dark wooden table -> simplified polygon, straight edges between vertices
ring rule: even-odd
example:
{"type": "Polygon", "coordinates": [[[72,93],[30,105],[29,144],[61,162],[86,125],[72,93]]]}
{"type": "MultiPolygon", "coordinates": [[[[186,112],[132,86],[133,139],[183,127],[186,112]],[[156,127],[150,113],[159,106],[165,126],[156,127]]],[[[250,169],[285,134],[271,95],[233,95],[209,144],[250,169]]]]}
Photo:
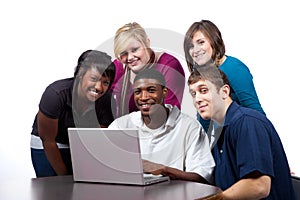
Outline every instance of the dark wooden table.
{"type": "Polygon", "coordinates": [[[209,185],[192,182],[176,180],[145,186],[120,185],[114,184],[88,183],[74,182],[72,176],[54,176],[56,177],[34,178],[28,181],[28,182],[13,180],[1,184],[0,195],[0,199],[45,200],[94,200],[106,199],[111,200],[125,199],[136,200],[149,199],[153,200],[160,199],[158,200],[167,199],[177,200],[200,199],[220,199],[221,191],[219,188],[209,185]]]}

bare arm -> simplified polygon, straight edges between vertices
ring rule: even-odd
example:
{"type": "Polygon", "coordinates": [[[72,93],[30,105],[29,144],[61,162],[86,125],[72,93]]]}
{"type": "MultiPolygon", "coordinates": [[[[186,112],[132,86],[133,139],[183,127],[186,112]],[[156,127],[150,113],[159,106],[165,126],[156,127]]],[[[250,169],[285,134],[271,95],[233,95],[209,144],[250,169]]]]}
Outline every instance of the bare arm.
{"type": "Polygon", "coordinates": [[[259,199],[267,197],[269,194],[271,186],[271,179],[269,176],[263,175],[257,172],[254,172],[247,176],[246,178],[242,179],[223,192],[223,198],[224,200],[229,199],[259,199]]]}
{"type": "Polygon", "coordinates": [[[173,179],[177,179],[191,181],[204,183],[208,183],[205,179],[198,174],[193,172],[187,172],[174,168],[151,162],[147,160],[143,160],[143,168],[145,173],[150,173],[154,175],[158,175],[160,174],[166,176],[168,176],[173,179]]]}
{"type": "Polygon", "coordinates": [[[43,114],[40,110],[38,113],[38,132],[40,137],[42,141],[46,156],[52,167],[58,175],[64,175],[68,174],[67,168],[66,167],[64,163],[60,152],[57,146],[55,139],[57,135],[58,125],[58,119],[52,119],[43,114]]]}

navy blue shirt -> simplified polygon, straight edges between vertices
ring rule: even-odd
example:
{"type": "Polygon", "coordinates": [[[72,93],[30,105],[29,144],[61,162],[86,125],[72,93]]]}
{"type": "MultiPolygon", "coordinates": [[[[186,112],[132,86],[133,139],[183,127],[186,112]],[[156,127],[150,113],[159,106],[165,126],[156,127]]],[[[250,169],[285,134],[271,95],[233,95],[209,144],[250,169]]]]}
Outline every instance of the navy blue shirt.
{"type": "Polygon", "coordinates": [[[271,177],[271,189],[269,197],[266,199],[295,199],[295,195],[292,187],[290,171],[286,155],[280,139],[272,123],[261,113],[255,110],[240,106],[235,102],[233,102],[228,109],[226,115],[221,135],[212,151],[216,163],[215,172],[215,184],[224,190],[225,190],[244,177],[252,172],[258,171],[260,173],[271,177]]]}
{"type": "MultiPolygon", "coordinates": [[[[111,96],[109,92],[105,94],[94,103],[88,111],[82,114],[77,113],[72,110],[72,95],[74,80],[74,78],[65,79],[56,81],[48,86],[44,92],[40,101],[39,106],[39,110],[48,117],[54,119],[58,119],[58,133],[55,141],[64,144],[69,144],[67,128],[71,127],[100,127],[99,124],[106,126],[108,126],[114,119],[111,109],[111,96]]],[[[32,128],[32,134],[38,136],[37,117],[36,115],[32,128]]]]}

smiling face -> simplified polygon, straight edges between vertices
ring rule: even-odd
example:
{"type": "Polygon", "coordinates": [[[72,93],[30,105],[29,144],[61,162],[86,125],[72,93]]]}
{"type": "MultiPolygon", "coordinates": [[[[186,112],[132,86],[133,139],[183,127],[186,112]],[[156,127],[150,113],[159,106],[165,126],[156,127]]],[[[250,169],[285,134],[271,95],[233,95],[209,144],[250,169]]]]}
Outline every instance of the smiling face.
{"type": "Polygon", "coordinates": [[[128,66],[132,71],[137,72],[144,68],[145,64],[146,65],[150,58],[150,55],[146,47],[141,43],[135,39],[132,38],[131,40],[126,47],[124,51],[123,51],[118,55],[118,59],[124,64],[128,66]]]}
{"type": "Polygon", "coordinates": [[[142,116],[150,116],[156,109],[155,110],[157,104],[162,106],[164,109],[164,98],[166,97],[167,93],[167,89],[166,87],[162,87],[158,80],[152,79],[139,79],[134,82],[134,99],[136,104],[138,108],[141,112],[142,116]]]}
{"type": "Polygon", "coordinates": [[[223,121],[225,117],[226,111],[230,101],[229,96],[230,89],[228,85],[225,85],[221,87],[219,91],[217,90],[216,86],[211,83],[212,82],[206,80],[200,79],[200,80],[196,82],[189,85],[189,91],[192,97],[194,106],[203,119],[211,119],[215,121],[220,125],[223,121]]]}
{"type": "Polygon", "coordinates": [[[202,65],[206,63],[212,58],[213,50],[213,49],[209,40],[201,31],[198,31],[193,35],[189,50],[189,53],[194,62],[195,62],[199,65],[202,65]]]}
{"type": "Polygon", "coordinates": [[[96,69],[95,68],[91,68],[87,70],[85,74],[80,77],[80,79],[77,90],[78,94],[78,97],[84,102],[93,102],[97,100],[104,95],[107,91],[109,87],[110,83],[110,78],[102,76],[100,72],[96,69]]]}

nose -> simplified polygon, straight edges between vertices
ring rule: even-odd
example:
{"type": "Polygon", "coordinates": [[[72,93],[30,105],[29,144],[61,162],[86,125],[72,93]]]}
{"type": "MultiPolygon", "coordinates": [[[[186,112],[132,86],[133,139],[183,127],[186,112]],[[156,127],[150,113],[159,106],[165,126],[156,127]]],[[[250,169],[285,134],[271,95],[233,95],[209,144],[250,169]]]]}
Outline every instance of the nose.
{"type": "Polygon", "coordinates": [[[101,81],[97,81],[95,85],[95,87],[96,91],[102,93],[103,92],[103,88],[102,83],[101,81]]]}
{"type": "Polygon", "coordinates": [[[127,60],[130,60],[134,58],[134,53],[130,51],[127,53],[127,60]]]}
{"type": "Polygon", "coordinates": [[[201,50],[201,46],[197,44],[194,44],[193,47],[192,52],[195,53],[199,52],[201,50]]]}
{"type": "Polygon", "coordinates": [[[148,98],[148,92],[146,91],[142,91],[141,93],[140,100],[147,100],[148,98]]]}
{"type": "Polygon", "coordinates": [[[195,97],[195,102],[198,103],[202,102],[202,94],[201,96],[200,92],[196,92],[195,97]]]}

